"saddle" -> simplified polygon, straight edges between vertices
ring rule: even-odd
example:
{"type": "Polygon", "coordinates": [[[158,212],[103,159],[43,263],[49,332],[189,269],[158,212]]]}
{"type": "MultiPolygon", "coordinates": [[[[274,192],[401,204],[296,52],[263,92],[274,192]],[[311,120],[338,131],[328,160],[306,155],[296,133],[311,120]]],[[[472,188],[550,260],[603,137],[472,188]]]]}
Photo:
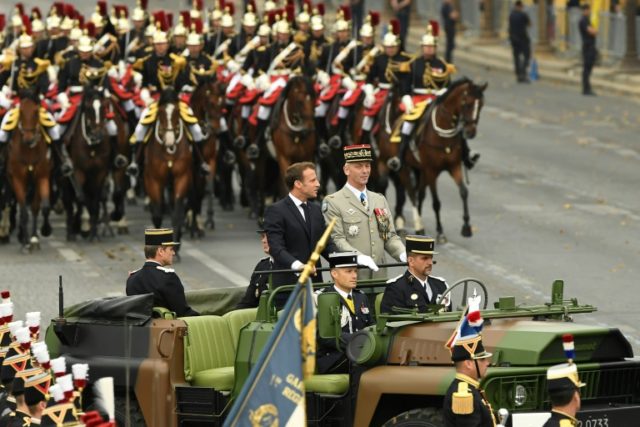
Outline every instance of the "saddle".
{"type": "MultiPolygon", "coordinates": [[[[152,129],[152,125],[156,122],[160,103],[157,101],[149,105],[145,115],[140,120],[141,124],[148,126],[143,142],[147,142],[151,134],[152,129]]],[[[183,101],[178,101],[178,108],[180,119],[187,124],[186,134],[190,142],[193,138],[189,129],[188,125],[190,125],[198,123],[198,119],[192,114],[188,105],[183,101]]],[[[132,140],[136,135],[132,135],[132,140]]]]}

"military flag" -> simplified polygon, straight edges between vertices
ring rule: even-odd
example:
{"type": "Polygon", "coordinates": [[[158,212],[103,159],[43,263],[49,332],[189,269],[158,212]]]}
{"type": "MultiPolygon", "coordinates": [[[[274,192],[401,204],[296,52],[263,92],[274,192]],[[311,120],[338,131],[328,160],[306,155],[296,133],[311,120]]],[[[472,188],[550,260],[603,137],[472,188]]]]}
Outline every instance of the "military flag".
{"type": "Polygon", "coordinates": [[[305,395],[304,378],[313,374],[315,368],[316,332],[315,304],[313,300],[313,290],[309,277],[327,241],[334,224],[335,218],[328,226],[301,274],[298,283],[289,298],[275,328],[225,420],[224,427],[233,427],[263,425],[294,426],[306,425],[305,395]]]}

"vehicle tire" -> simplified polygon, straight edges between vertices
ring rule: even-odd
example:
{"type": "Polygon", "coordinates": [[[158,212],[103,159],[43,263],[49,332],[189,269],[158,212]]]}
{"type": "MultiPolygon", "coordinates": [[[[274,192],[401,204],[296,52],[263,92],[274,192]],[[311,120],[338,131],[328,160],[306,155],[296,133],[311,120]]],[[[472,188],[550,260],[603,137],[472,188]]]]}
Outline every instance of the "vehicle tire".
{"type": "Polygon", "coordinates": [[[441,411],[434,408],[422,408],[418,409],[415,409],[401,413],[386,421],[381,427],[389,427],[393,426],[400,427],[440,427],[444,426],[443,418],[441,411]]]}
{"type": "Polygon", "coordinates": [[[125,396],[116,396],[115,401],[115,416],[117,425],[124,427],[146,427],[145,420],[137,401],[134,396],[130,396],[129,407],[129,412],[127,415],[126,406],[126,400],[125,396]]]}

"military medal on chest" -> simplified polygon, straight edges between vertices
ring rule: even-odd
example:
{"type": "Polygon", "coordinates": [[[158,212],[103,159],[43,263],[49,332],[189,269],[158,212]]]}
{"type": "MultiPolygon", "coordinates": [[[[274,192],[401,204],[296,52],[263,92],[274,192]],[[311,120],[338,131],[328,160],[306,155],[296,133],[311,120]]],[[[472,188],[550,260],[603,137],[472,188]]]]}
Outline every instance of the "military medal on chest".
{"type": "Polygon", "coordinates": [[[378,225],[379,234],[381,238],[385,241],[388,239],[390,231],[390,216],[388,212],[385,208],[375,208],[374,211],[378,225]]]}

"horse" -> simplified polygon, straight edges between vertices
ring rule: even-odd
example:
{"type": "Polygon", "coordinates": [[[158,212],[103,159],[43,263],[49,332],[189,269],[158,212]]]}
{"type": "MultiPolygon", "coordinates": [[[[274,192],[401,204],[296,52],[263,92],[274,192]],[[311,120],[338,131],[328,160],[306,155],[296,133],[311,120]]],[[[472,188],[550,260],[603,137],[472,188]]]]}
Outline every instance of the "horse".
{"type": "Polygon", "coordinates": [[[117,224],[117,230],[118,234],[128,234],[128,227],[125,212],[125,202],[127,191],[130,187],[130,178],[126,173],[126,166],[130,157],[131,146],[129,142],[129,135],[133,132],[127,119],[123,115],[119,101],[112,95],[107,101],[106,108],[114,112],[113,119],[117,129],[115,151],[111,157],[115,160],[111,165],[111,178],[113,185],[111,197],[113,204],[113,209],[110,214],[110,220],[117,224]]]}
{"type": "Polygon", "coordinates": [[[70,155],[74,165],[74,174],[75,182],[71,182],[64,193],[65,206],[67,213],[67,241],[75,241],[78,232],[92,241],[98,238],[98,227],[102,205],[105,200],[105,187],[110,170],[111,147],[106,127],[107,119],[107,105],[109,100],[105,99],[103,91],[91,84],[86,84],[83,89],[83,93],[79,108],[67,134],[70,155]]]}
{"type": "Polygon", "coordinates": [[[177,242],[181,241],[182,227],[184,222],[186,204],[193,178],[193,161],[192,148],[188,138],[188,130],[180,116],[178,96],[174,89],[169,87],[163,90],[159,100],[156,120],[151,131],[150,139],[145,143],[144,168],[143,177],[145,191],[149,198],[149,205],[152,222],[157,229],[161,227],[165,210],[165,188],[169,191],[169,205],[173,205],[172,224],[177,242]]]}
{"type": "Polygon", "coordinates": [[[37,93],[30,90],[24,90],[19,95],[20,99],[18,123],[11,135],[7,155],[7,177],[12,189],[18,208],[19,219],[18,224],[18,238],[22,246],[23,252],[29,252],[40,247],[37,227],[38,223],[38,216],[41,210],[43,221],[40,234],[45,237],[51,235],[52,229],[49,221],[50,207],[50,177],[52,169],[50,152],[47,140],[48,136],[40,123],[40,101],[37,93]],[[30,203],[32,217],[31,230],[28,230],[29,213],[26,203],[30,203]]]}
{"type": "Polygon", "coordinates": [[[270,135],[274,148],[281,178],[280,182],[281,194],[286,194],[288,190],[284,188],[284,182],[283,178],[287,169],[292,163],[304,161],[313,161],[316,153],[316,140],[314,116],[314,108],[316,100],[316,93],[310,79],[305,76],[295,76],[290,78],[282,92],[276,105],[270,123],[270,135]]]}
{"type": "MultiPolygon", "coordinates": [[[[414,157],[419,157],[419,179],[416,187],[408,194],[419,217],[422,212],[421,208],[426,195],[427,186],[432,194],[432,206],[436,220],[437,242],[444,243],[448,240],[444,234],[440,216],[441,203],[438,195],[436,183],[438,177],[442,172],[447,171],[458,187],[463,204],[463,225],[461,231],[462,237],[472,237],[472,232],[468,207],[468,189],[464,181],[462,165],[462,140],[475,138],[480,115],[484,102],[484,92],[489,84],[485,83],[478,85],[466,77],[451,84],[447,91],[435,100],[417,126],[416,147],[407,150],[404,161],[416,166],[414,157]]],[[[415,231],[419,234],[424,233],[424,229],[415,231]]]]}
{"type": "Polygon", "coordinates": [[[223,82],[209,81],[198,86],[194,91],[191,97],[191,106],[202,130],[205,138],[201,148],[203,157],[211,169],[211,175],[205,176],[198,172],[194,172],[193,183],[189,204],[191,217],[190,222],[190,229],[192,237],[196,235],[200,237],[204,236],[204,227],[215,229],[214,214],[214,202],[213,198],[214,182],[217,170],[218,145],[219,147],[218,135],[222,130],[223,113],[225,90],[223,82]],[[207,204],[206,220],[203,227],[200,219],[203,201],[206,196],[207,204]]]}

